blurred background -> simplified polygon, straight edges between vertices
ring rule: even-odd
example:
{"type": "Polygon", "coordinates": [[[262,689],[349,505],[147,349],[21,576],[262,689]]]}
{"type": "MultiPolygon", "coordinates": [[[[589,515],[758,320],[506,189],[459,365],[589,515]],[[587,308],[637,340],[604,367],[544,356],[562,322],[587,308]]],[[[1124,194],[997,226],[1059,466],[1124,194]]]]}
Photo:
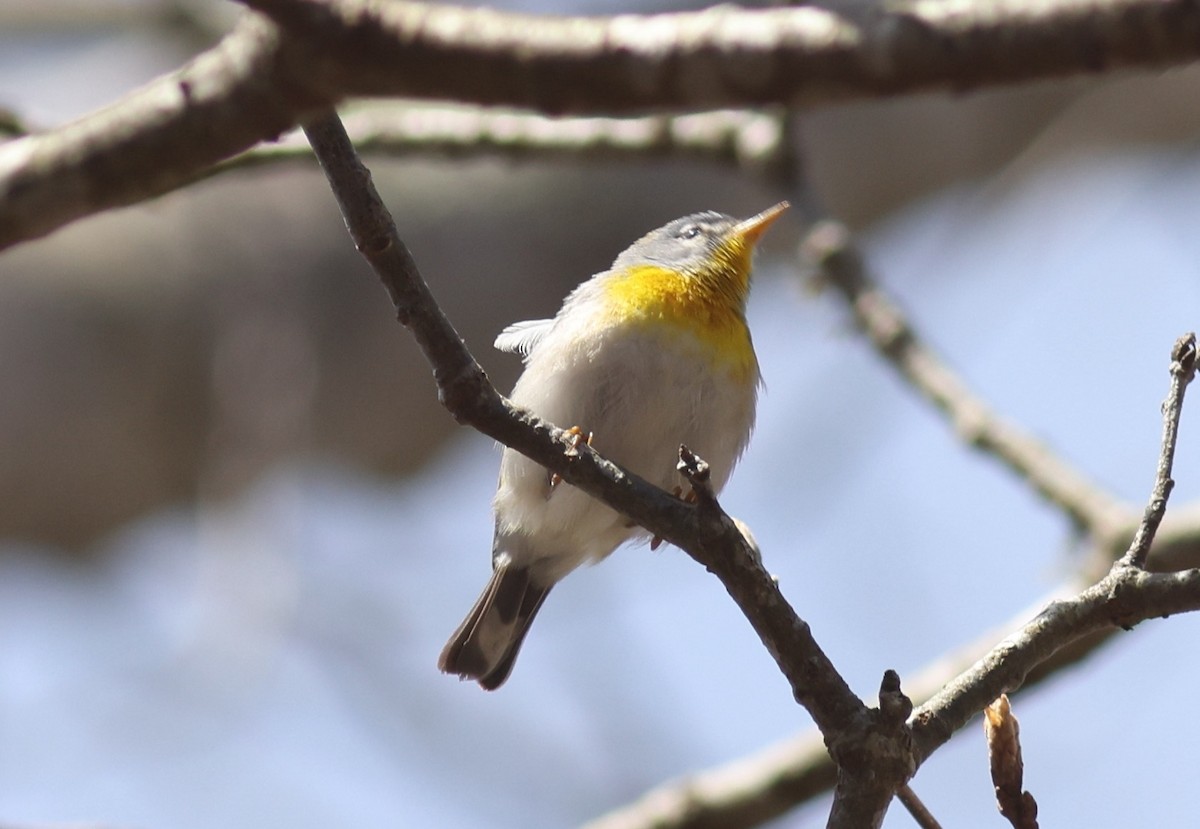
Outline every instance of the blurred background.
{"type": "MultiPolygon", "coordinates": [[[[439,409],[429,370],[348,237],[320,172],[300,164],[229,174],[144,205],[91,218],[0,255],[0,823],[25,827],[67,823],[182,829],[283,825],[567,827],[623,804],[654,785],[761,749],[812,726],[720,584],[675,549],[627,548],[555,589],[508,685],[491,696],[436,672],[436,655],[487,577],[496,448],[439,409]]],[[[801,116],[804,160],[827,206],[859,232],[872,266],[929,338],[986,398],[1122,498],[1141,504],[1153,480],[1170,343],[1200,320],[1200,69],[1191,68],[832,107],[801,116]]],[[[805,292],[794,253],[803,226],[785,216],[764,242],[749,314],[766,381],[757,434],[722,502],[755,529],[771,572],[855,689],[870,698],[885,667],[908,676],[1051,590],[1073,564],[1068,524],[989,458],[969,452],[853,332],[838,300],[805,292]]],[[[520,362],[489,347],[506,323],[553,314],[565,293],[648,229],[700,208],[748,215],[787,195],[758,179],[698,162],[522,162],[417,157],[367,160],[437,298],[500,388],[510,387],[520,362]]],[[[1144,624],[1050,684],[1018,698],[1029,787],[1048,826],[1174,822],[1200,753],[1189,716],[1197,619],[1144,624]]],[[[60,124],[108,103],[202,50],[238,12],[231,4],[0,0],[0,104],[36,128],[60,124]]],[[[913,785],[945,825],[997,825],[981,728],[970,727],[925,765],[913,785]]],[[[1173,505],[1200,494],[1193,411],[1185,409],[1173,505]]],[[[823,825],[824,801],[780,819],[779,827],[823,825]]],[[[579,2],[572,11],[634,10],[631,4],[579,2]]],[[[897,805],[886,825],[912,825],[897,805]]],[[[566,11],[514,0],[503,7],[566,11]]]]}

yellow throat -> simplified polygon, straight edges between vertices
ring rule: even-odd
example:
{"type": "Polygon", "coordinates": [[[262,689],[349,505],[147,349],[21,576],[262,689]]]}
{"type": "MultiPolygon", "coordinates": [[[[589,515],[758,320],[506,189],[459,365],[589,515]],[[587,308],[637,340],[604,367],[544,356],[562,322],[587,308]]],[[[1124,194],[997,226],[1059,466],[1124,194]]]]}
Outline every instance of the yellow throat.
{"type": "Polygon", "coordinates": [[[703,270],[691,273],[676,271],[654,264],[636,264],[613,276],[605,290],[613,321],[662,332],[666,335],[690,334],[709,352],[716,365],[728,369],[741,379],[757,375],[757,364],[744,314],[749,285],[751,249],[735,237],[723,245],[703,270]]]}
{"type": "MultiPolygon", "coordinates": [[[[635,255],[632,262],[610,272],[603,290],[611,324],[636,327],[668,336],[689,336],[713,362],[714,368],[727,370],[734,380],[753,382],[758,379],[758,367],[745,317],[745,307],[750,285],[751,261],[755,243],[770,224],[789,206],[784,202],[727,228],[701,256],[681,254],[679,267],[667,264],[672,258],[660,252],[639,263],[635,255]]],[[[622,256],[638,250],[638,245],[649,245],[659,231],[647,236],[622,256]]]]}

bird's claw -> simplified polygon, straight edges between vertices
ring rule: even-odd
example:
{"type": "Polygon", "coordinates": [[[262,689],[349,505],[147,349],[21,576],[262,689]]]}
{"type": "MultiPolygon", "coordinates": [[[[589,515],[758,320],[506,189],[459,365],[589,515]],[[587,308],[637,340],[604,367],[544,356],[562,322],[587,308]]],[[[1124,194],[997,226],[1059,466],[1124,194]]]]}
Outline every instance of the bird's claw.
{"type": "MultiPolygon", "coordinates": [[[[581,427],[575,425],[564,431],[564,435],[568,444],[567,448],[564,453],[567,457],[578,457],[580,446],[586,444],[589,448],[592,444],[593,433],[589,432],[585,434],[581,427]]],[[[550,491],[554,490],[562,480],[561,476],[556,473],[551,473],[549,483],[550,491]]]]}

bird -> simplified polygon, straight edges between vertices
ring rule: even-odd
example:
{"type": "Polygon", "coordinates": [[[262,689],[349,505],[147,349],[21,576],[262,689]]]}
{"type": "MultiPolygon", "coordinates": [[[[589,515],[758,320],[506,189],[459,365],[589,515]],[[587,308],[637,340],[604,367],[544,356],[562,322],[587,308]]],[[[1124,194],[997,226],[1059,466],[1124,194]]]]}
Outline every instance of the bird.
{"type": "MultiPolygon", "coordinates": [[[[682,217],[649,232],[618,255],[610,268],[591,277],[569,293],[554,318],[518,322],[502,330],[494,348],[522,356],[525,366],[510,396],[512,404],[569,430],[606,458],[666,490],[680,495],[685,484],[676,468],[679,446],[684,444],[709,463],[714,493],[724,485],[752,435],[761,376],[745,315],[755,245],[769,226],[789,207],[784,201],[743,221],[711,210],[682,217]]],[[[581,564],[603,560],[625,541],[651,535],[602,502],[564,482],[532,460],[510,448],[503,449],[494,504],[491,580],[439,656],[439,669],[492,691],[506,682],[530,626],[553,586],[581,564]]]]}

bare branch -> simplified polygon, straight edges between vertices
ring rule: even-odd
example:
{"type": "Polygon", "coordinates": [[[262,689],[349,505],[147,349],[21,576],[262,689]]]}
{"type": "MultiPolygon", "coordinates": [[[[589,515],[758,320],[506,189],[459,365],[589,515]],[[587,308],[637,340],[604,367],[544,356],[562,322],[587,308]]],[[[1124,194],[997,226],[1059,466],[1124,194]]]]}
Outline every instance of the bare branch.
{"type": "Polygon", "coordinates": [[[870,710],[858,730],[827,741],[830,753],[837,766],[837,779],[827,829],[879,829],[891,802],[916,771],[910,732],[906,721],[912,710],[912,702],[902,690],[899,675],[891,669],[884,672],[879,692],[878,707],[870,710]]]}
{"type": "Polygon", "coordinates": [[[1046,499],[1063,509],[1075,524],[1097,538],[1109,540],[1133,523],[1128,509],[1045,446],[1012,424],[999,417],[926,345],[900,309],[872,280],[847,228],[835,221],[825,220],[815,225],[804,242],[805,253],[819,268],[821,281],[836,287],[854,312],[855,321],[879,353],[920,393],[946,416],[959,436],[968,444],[994,455],[1046,499]]]}
{"type": "Polygon", "coordinates": [[[905,785],[897,793],[897,799],[901,801],[920,829],[941,829],[941,825],[909,785],[905,785]]]}
{"type": "Polygon", "coordinates": [[[836,782],[836,771],[819,732],[811,732],[714,769],[689,774],[686,778],[661,785],[638,799],[585,825],[583,829],[706,829],[713,826],[728,829],[748,829],[773,819],[833,787],[836,782]]]}
{"type": "Polygon", "coordinates": [[[293,84],[294,64],[306,62],[301,47],[284,45],[275,27],[261,18],[249,16],[222,42],[181,69],[154,82],[112,106],[60,128],[0,143],[0,248],[47,233],[84,215],[153,198],[189,182],[197,171],[263,140],[285,133],[305,115],[327,108],[333,99],[293,84]]]}
{"type": "MultiPolygon", "coordinates": [[[[574,161],[669,158],[686,159],[745,168],[757,174],[779,163],[786,150],[780,116],[743,110],[723,110],[684,115],[631,118],[556,118],[529,113],[459,106],[392,106],[361,109],[342,113],[343,122],[359,154],[401,157],[428,155],[451,157],[495,156],[514,161],[567,157],[574,161]]],[[[293,161],[315,162],[310,145],[294,135],[276,143],[260,145],[201,173],[199,179],[234,170],[293,161]]]]}
{"type": "Polygon", "coordinates": [[[939,89],[958,90],[1130,66],[1160,66],[1194,60],[1200,53],[1200,9],[1183,0],[1091,0],[901,3],[867,7],[852,16],[846,4],[835,11],[809,6],[752,11],[724,5],[697,12],[593,18],[518,15],[486,9],[423,4],[406,0],[241,0],[270,15],[292,33],[319,43],[332,60],[315,67],[327,82],[349,95],[383,95],[448,99],[514,106],[549,112],[626,112],[665,107],[693,109],[778,103],[793,105],[939,89]]]}
{"type": "Polygon", "coordinates": [[[402,323],[409,327],[432,367],[442,403],[458,419],[542,464],[567,482],[600,499],[654,533],[676,544],[717,576],[735,600],[792,686],[794,697],[806,707],[824,733],[833,736],[848,731],[860,719],[865,707],[846,685],[811,635],[808,625],[794,613],[736,524],[712,502],[689,505],[600,457],[591,447],[571,440],[565,431],[515,408],[496,391],[436,303],[416,267],[337,116],[330,114],[304,128],[331,184],[356,245],[387,288],[402,323]]]}
{"type": "Polygon", "coordinates": [[[1179,423],[1186,388],[1194,378],[1196,365],[1196,334],[1188,333],[1177,340],[1172,350],[1171,375],[1171,384],[1167,399],[1163,403],[1163,430],[1159,460],[1156,469],[1156,477],[1152,493],[1141,523],[1128,551],[1122,562],[1125,566],[1144,567],[1153,540],[1165,513],[1166,503],[1174,485],[1171,474],[1178,433],[1179,423]]]}
{"type": "Polygon", "coordinates": [[[1128,628],[1141,621],[1200,609],[1200,569],[1164,574],[1152,574],[1129,567],[1116,566],[1106,578],[1071,599],[1051,604],[1038,616],[992,649],[987,655],[917,710],[914,716],[913,729],[918,758],[922,761],[1000,693],[1009,692],[1021,687],[1027,674],[1061,648],[1092,633],[1116,626],[1128,628]]]}

